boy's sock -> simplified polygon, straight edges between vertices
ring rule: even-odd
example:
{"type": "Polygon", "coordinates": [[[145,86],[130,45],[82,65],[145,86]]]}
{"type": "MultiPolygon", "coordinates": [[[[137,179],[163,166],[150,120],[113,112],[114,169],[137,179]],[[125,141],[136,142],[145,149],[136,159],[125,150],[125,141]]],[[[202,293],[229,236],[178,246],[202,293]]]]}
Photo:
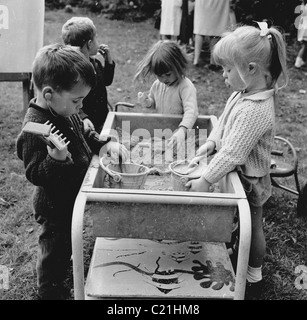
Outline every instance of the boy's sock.
{"type": "Polygon", "coordinates": [[[247,275],[247,281],[250,283],[254,283],[258,282],[262,280],[262,266],[256,268],[248,266],[247,275]]]}

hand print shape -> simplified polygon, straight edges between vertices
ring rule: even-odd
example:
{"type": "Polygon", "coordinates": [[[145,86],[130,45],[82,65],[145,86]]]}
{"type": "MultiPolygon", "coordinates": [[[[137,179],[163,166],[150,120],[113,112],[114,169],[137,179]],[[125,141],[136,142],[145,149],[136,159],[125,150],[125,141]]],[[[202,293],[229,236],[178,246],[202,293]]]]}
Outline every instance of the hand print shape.
{"type": "Polygon", "coordinates": [[[209,260],[206,261],[206,265],[197,260],[192,261],[199,266],[191,267],[194,272],[194,276],[193,276],[195,280],[205,280],[200,283],[200,287],[206,288],[210,288],[212,284],[212,289],[216,290],[220,290],[225,285],[231,285],[230,291],[234,291],[234,279],[231,271],[225,269],[221,263],[217,262],[215,267],[213,266],[211,261],[209,260]]]}

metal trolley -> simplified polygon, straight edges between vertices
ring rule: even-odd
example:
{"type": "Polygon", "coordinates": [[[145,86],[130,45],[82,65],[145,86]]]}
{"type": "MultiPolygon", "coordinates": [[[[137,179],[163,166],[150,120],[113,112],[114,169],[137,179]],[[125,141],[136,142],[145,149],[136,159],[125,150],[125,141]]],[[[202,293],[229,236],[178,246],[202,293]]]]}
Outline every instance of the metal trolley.
{"type": "MultiPolygon", "coordinates": [[[[141,189],[123,189],[109,188],[104,185],[106,174],[99,164],[99,156],[94,156],[75,202],[72,223],[72,242],[74,291],[75,299],[156,299],[198,298],[205,299],[229,299],[244,300],[246,278],[251,238],[251,225],[249,204],[239,178],[236,172],[228,173],[219,183],[219,191],[215,193],[141,189]],[[88,273],[85,282],[84,265],[84,218],[87,205],[90,205],[90,215],[94,221],[92,227],[95,240],[95,244],[88,273]],[[239,223],[239,250],[236,270],[233,269],[225,243],[230,242],[233,229],[233,222],[236,215],[239,223]]],[[[104,126],[103,132],[114,130],[125,121],[129,122],[131,132],[144,126],[152,135],[156,129],[177,128],[181,117],[152,114],[110,112],[104,126]]],[[[215,116],[199,116],[194,129],[205,128],[209,134],[216,122],[215,116]]],[[[157,179],[162,178],[157,176],[150,178],[157,179]]]]}

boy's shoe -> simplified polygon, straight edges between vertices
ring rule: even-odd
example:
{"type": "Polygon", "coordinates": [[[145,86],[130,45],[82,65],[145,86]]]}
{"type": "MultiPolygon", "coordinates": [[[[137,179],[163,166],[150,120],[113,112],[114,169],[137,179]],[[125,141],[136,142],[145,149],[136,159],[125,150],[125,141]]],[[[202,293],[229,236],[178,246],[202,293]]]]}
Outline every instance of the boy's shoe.
{"type": "Polygon", "coordinates": [[[295,62],[295,66],[296,68],[300,68],[306,64],[303,60],[302,58],[298,57],[297,57],[295,62]]]}
{"type": "Polygon", "coordinates": [[[62,285],[55,285],[53,286],[47,290],[38,290],[38,300],[66,300],[69,298],[70,294],[70,289],[69,289],[62,285]]]}
{"type": "Polygon", "coordinates": [[[264,284],[264,280],[262,279],[263,280],[253,283],[249,283],[251,282],[246,281],[245,298],[245,300],[260,300],[263,289],[264,284]]]}

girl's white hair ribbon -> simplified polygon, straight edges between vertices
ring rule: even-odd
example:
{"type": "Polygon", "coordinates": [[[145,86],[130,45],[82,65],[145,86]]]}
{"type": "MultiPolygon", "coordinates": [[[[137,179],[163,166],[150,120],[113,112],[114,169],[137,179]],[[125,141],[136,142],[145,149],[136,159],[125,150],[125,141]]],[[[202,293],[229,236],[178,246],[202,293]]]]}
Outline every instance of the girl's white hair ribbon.
{"type": "Polygon", "coordinates": [[[260,35],[261,37],[266,36],[268,35],[269,31],[268,25],[267,22],[260,22],[256,21],[256,22],[258,25],[260,29],[260,35]]]}

